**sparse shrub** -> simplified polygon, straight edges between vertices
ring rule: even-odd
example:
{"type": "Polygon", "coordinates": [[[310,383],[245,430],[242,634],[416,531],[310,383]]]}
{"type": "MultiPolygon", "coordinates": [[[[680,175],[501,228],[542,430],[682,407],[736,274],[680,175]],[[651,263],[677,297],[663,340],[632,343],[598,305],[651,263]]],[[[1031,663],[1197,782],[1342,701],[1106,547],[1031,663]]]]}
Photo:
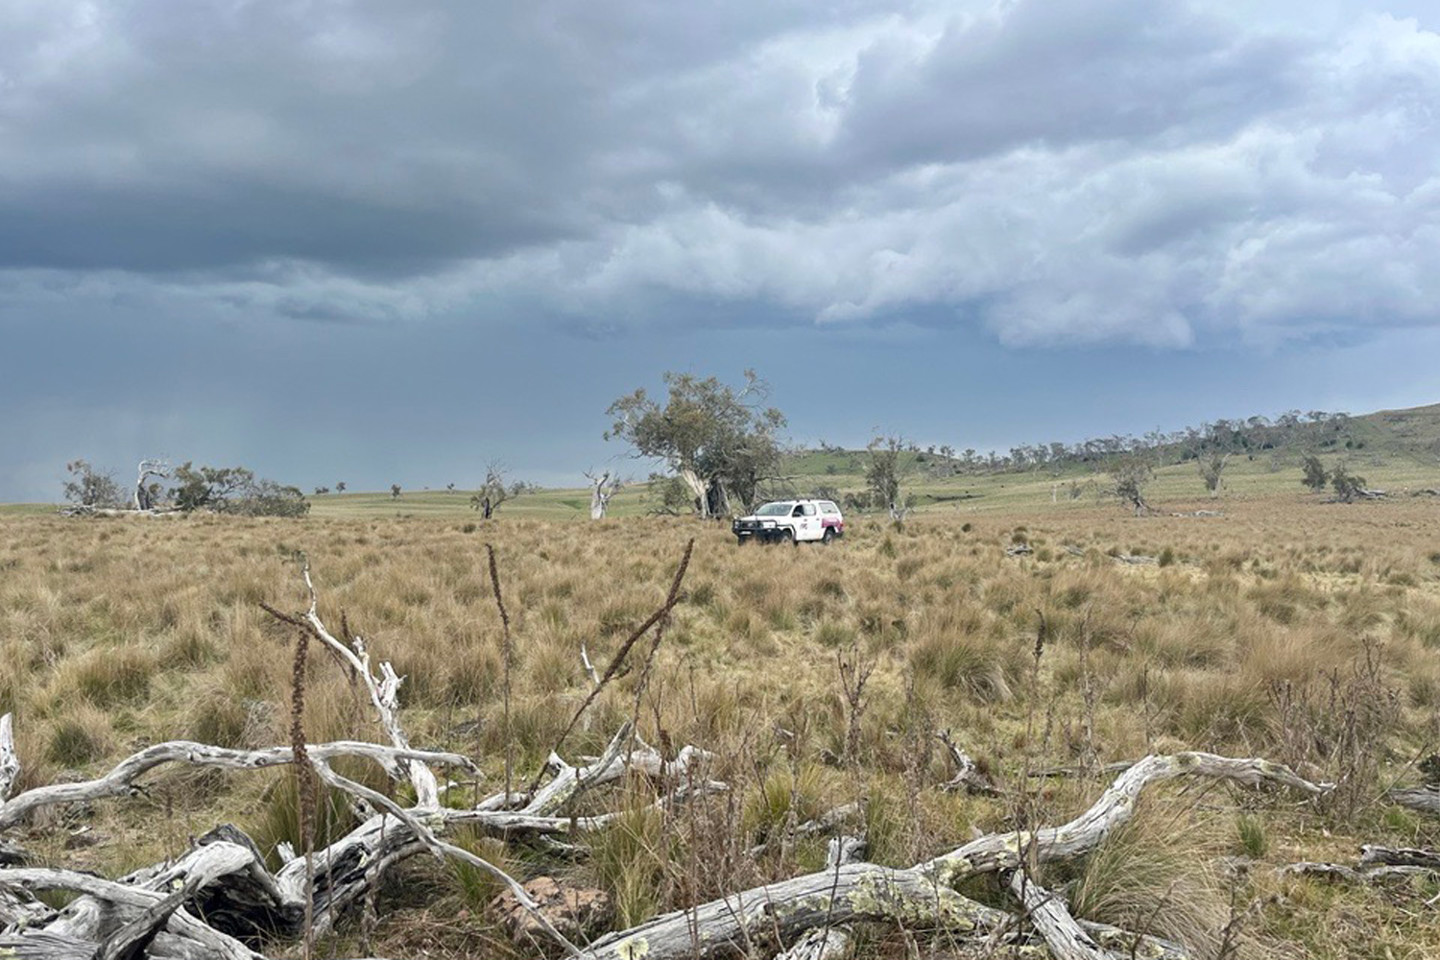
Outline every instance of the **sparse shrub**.
{"type": "Polygon", "coordinates": [[[66,469],[71,478],[64,485],[63,491],[65,499],[74,506],[92,508],[115,508],[123,506],[124,500],[120,487],[111,473],[98,470],[85,460],[81,459],[66,464],[66,469]]]}
{"type": "Polygon", "coordinates": [[[1150,463],[1138,456],[1121,457],[1111,464],[1109,468],[1114,494],[1121,502],[1131,507],[1137,516],[1148,513],[1149,506],[1144,493],[1154,475],[1154,470],[1150,463]]]}
{"type": "Polygon", "coordinates": [[[1329,481],[1329,474],[1320,459],[1313,455],[1307,455],[1302,462],[1303,477],[1302,484],[1312,491],[1317,493],[1323,491],[1329,481]]]}
{"type": "Polygon", "coordinates": [[[1344,463],[1336,465],[1331,475],[1331,484],[1337,497],[1341,502],[1350,503],[1366,489],[1367,485],[1365,478],[1349,473],[1344,463]]]}

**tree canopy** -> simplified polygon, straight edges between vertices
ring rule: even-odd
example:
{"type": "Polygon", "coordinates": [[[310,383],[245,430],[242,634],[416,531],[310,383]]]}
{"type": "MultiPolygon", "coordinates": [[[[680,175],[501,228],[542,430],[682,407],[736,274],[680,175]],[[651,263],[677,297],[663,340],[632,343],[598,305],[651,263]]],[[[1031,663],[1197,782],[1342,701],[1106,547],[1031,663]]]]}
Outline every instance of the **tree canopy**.
{"type": "Polygon", "coordinates": [[[243,467],[195,467],[188,461],[173,471],[177,486],[170,491],[170,498],[178,509],[187,512],[204,510],[250,516],[302,516],[308,513],[309,505],[299,488],[256,477],[253,471],[243,467]]]}
{"type": "Polygon", "coordinates": [[[642,388],[613,402],[606,412],[614,420],[604,438],[622,440],[631,445],[637,456],[664,461],[689,489],[697,513],[704,518],[728,513],[732,499],[748,508],[757,500],[763,483],[778,473],[781,451],[777,435],[787,422],[780,410],[763,405],[769,394],[768,384],[747,369],[744,386],[738,391],[714,377],[668,372],[663,377],[669,393],[663,406],[642,388]]]}

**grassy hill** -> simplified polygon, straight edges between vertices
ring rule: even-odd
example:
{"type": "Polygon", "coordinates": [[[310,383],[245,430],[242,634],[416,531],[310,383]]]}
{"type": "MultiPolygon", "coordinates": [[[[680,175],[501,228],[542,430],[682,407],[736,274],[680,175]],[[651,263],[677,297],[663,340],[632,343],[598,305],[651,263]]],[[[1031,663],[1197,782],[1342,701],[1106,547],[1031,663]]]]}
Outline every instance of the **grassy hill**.
{"type": "MultiPolygon", "coordinates": [[[[1402,494],[1420,488],[1440,486],[1440,404],[1409,409],[1386,411],[1355,417],[1312,431],[1303,426],[1298,436],[1256,440],[1252,449],[1235,453],[1226,467],[1220,501],[1291,495],[1298,499],[1308,495],[1300,483],[1302,456],[1315,451],[1329,467],[1342,461],[1372,486],[1402,494]]],[[[907,451],[900,455],[906,490],[914,494],[919,512],[978,512],[1014,509],[1060,510],[1091,506],[1103,498],[1106,484],[1103,459],[1017,471],[955,473],[953,461],[925,451],[907,451]]],[[[473,517],[468,491],[405,492],[398,500],[387,493],[329,494],[311,499],[313,515],[327,517],[473,517]]],[[[865,490],[865,450],[799,450],[787,456],[781,470],[787,481],[774,489],[774,496],[821,494],[840,496],[865,490]]],[[[1150,454],[1159,465],[1148,495],[1160,508],[1189,509],[1212,505],[1192,461],[1178,462],[1186,453],[1176,445],[1163,445],[1150,454]]],[[[549,489],[526,494],[505,503],[500,515],[556,519],[588,517],[588,489],[549,489]]],[[[629,486],[612,500],[610,515],[620,517],[649,513],[655,501],[644,482],[629,486]]]]}

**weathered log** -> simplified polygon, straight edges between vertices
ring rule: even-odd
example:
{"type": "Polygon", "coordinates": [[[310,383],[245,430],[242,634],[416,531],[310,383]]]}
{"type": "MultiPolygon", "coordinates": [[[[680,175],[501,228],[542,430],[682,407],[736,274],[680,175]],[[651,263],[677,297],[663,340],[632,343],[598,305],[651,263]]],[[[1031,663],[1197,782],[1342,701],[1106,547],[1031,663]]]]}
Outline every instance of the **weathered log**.
{"type": "MultiPolygon", "coordinates": [[[[91,941],[42,931],[31,930],[0,935],[0,956],[17,960],[95,960],[102,945],[91,941]]],[[[148,945],[144,955],[152,960],[216,960],[230,955],[212,949],[207,945],[162,929],[148,945]]],[[[248,956],[255,960],[266,960],[260,954],[251,952],[248,956]]]]}
{"type": "Polygon", "coordinates": [[[1440,786],[1434,785],[1404,788],[1392,788],[1386,792],[1385,797],[1389,802],[1427,814],[1440,815],[1440,786]]]}
{"type": "Polygon", "coordinates": [[[92,516],[129,518],[134,517],[159,518],[172,518],[188,516],[186,512],[176,508],[156,508],[141,510],[122,508],[104,508],[87,505],[74,505],[63,508],[60,512],[61,516],[84,517],[92,516]]]}
{"type": "Polygon", "coordinates": [[[776,960],[837,960],[848,955],[850,951],[853,938],[849,928],[823,927],[808,931],[786,950],[776,955],[776,960]]]}
{"type": "MultiPolygon", "coordinates": [[[[87,895],[61,912],[60,920],[50,923],[43,931],[26,931],[20,934],[20,942],[40,935],[50,947],[50,938],[58,936],[64,941],[85,941],[91,944],[88,956],[92,956],[107,934],[163,900],[164,895],[148,889],[133,887],[85,874],[52,868],[13,868],[0,871],[0,885],[28,890],[66,890],[87,895]],[[97,902],[109,909],[101,914],[89,907],[97,902]]],[[[209,956],[223,960],[257,960],[260,955],[197,919],[183,909],[177,909],[165,920],[165,929],[176,937],[191,942],[194,950],[209,952],[209,956]]]]}
{"type": "Polygon", "coordinates": [[[24,865],[30,862],[32,858],[28,851],[19,846],[4,840],[0,840],[0,866],[24,865]]]}
{"type": "Polygon", "coordinates": [[[825,925],[842,926],[861,921],[888,921],[915,930],[945,930],[957,936],[982,935],[1005,919],[1005,912],[968,899],[913,870],[898,870],[861,862],[743,891],[693,908],[659,916],[634,927],[602,937],[584,955],[605,960],[663,960],[686,957],[711,957],[777,938],[786,943],[808,931],[825,925]]]}
{"type": "Polygon", "coordinates": [[[956,772],[952,779],[942,786],[942,790],[949,792],[963,790],[971,794],[990,796],[997,796],[1000,792],[991,779],[981,771],[975,761],[955,743],[949,729],[940,732],[936,736],[946,747],[956,772]]]}
{"type": "Polygon", "coordinates": [[[1363,845],[1360,858],[1354,866],[1339,863],[1302,861],[1280,868],[1280,874],[1314,876],[1360,884],[1374,884],[1385,880],[1440,873],[1440,854],[1432,850],[1416,848],[1393,848],[1371,845],[1363,845]]]}
{"type": "Polygon", "coordinates": [[[1374,845],[1362,845],[1359,866],[1368,867],[1377,865],[1398,866],[1414,866],[1440,872],[1440,852],[1431,849],[1413,848],[1392,848],[1374,845]]]}
{"type": "MultiPolygon", "coordinates": [[[[134,782],[149,770],[167,763],[175,763],[245,770],[261,769],[293,762],[292,748],[279,746],[255,750],[242,750],[218,747],[189,741],[170,741],[146,748],[123,760],[107,774],[95,780],[38,787],[17,795],[0,805],[0,829],[14,826],[36,809],[134,793],[138,789],[134,782]]],[[[470,759],[459,754],[417,750],[356,741],[338,741],[308,746],[308,753],[314,758],[324,760],[342,756],[370,758],[388,769],[400,762],[411,761],[457,766],[473,773],[478,770],[470,759]]]]}
{"type": "Polygon", "coordinates": [[[614,768],[616,777],[623,768],[623,755],[630,741],[634,726],[627,720],[609,743],[599,759],[593,764],[577,768],[566,763],[555,753],[551,754],[548,765],[557,772],[550,781],[535,792],[531,800],[520,812],[526,814],[544,816],[558,809],[587,789],[602,782],[601,778],[610,776],[614,768]]]}
{"type": "Polygon", "coordinates": [[[1024,905],[1027,919],[1045,942],[1054,960],[1116,960],[1113,954],[1101,947],[1073,918],[1064,902],[1032,880],[1023,870],[1016,870],[1011,875],[1007,888],[1024,905]]]}
{"type": "MultiPolygon", "coordinates": [[[[853,930],[848,926],[827,925],[804,932],[790,948],[777,955],[776,960],[834,960],[847,954],[853,939],[853,930]]],[[[826,871],[834,871],[847,864],[860,862],[868,846],[864,840],[850,836],[831,837],[827,845],[826,871]]]]}
{"type": "Polygon", "coordinates": [[[25,890],[0,886],[0,930],[11,928],[35,928],[53,918],[55,912],[25,890]]]}
{"type": "Polygon", "coordinates": [[[1137,798],[1146,785],[1184,776],[1204,777],[1254,786],[1270,782],[1316,796],[1330,792],[1334,785],[1310,783],[1282,764],[1260,759],[1227,758],[1200,752],[1147,756],[1127,769],[1087,811],[1065,825],[1036,830],[987,835],[915,868],[949,885],[973,874],[1019,869],[1021,851],[1031,852],[1040,862],[1070,859],[1091,851],[1110,831],[1129,820],[1137,798]]]}
{"type": "Polygon", "coordinates": [[[187,880],[179,889],[147,908],[104,940],[95,951],[93,960],[143,960],[149,945],[169,919],[195,892],[195,883],[187,880]]]}
{"type": "MultiPolygon", "coordinates": [[[[784,943],[818,926],[873,920],[903,923],[907,929],[943,928],[954,936],[977,936],[995,928],[1008,915],[957,894],[951,885],[970,876],[1018,869],[1027,855],[1043,862],[1076,858],[1092,850],[1113,830],[1129,820],[1139,793],[1146,785],[1183,776],[1209,777],[1247,785],[1275,783],[1316,797],[1333,789],[1333,785],[1310,783],[1283,765],[1260,759],[1231,759],[1201,752],[1145,757],[1122,774],[1092,807],[1064,826],[984,836],[950,852],[906,870],[853,864],[743,891],[712,902],[659,917],[600,939],[585,955],[608,960],[706,958],[776,936],[784,943]]],[[[1137,956],[1168,956],[1169,946],[1147,940],[1137,956]]]]}
{"type": "Polygon", "coordinates": [[[0,806],[6,801],[21,769],[19,758],[14,746],[13,719],[9,712],[0,717],[0,806]]]}

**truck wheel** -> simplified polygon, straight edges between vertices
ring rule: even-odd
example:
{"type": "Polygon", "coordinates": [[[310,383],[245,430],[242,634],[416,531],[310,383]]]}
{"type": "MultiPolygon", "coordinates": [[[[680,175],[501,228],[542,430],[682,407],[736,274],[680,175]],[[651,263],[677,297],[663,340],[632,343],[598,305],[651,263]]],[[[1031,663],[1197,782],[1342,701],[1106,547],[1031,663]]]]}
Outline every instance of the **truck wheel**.
{"type": "Polygon", "coordinates": [[[831,527],[827,527],[824,531],[821,541],[823,545],[828,546],[832,543],[835,538],[834,529],[831,527]]]}
{"type": "Polygon", "coordinates": [[[793,546],[798,546],[798,541],[796,540],[795,533],[792,529],[787,528],[784,532],[782,538],[782,543],[787,543],[793,546]]]}

